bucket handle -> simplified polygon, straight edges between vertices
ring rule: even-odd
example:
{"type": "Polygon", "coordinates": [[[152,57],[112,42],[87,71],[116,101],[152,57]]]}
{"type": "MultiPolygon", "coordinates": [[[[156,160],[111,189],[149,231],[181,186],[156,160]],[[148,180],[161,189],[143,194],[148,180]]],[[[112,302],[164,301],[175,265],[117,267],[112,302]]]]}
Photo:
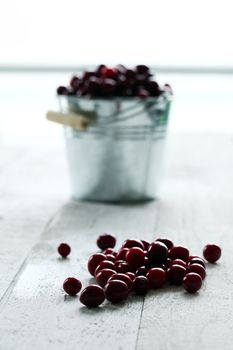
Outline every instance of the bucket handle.
{"type": "Polygon", "coordinates": [[[65,126],[68,126],[78,130],[85,131],[93,119],[93,113],[85,113],[85,115],[76,113],[64,113],[53,111],[48,111],[46,115],[47,120],[61,124],[65,126]]]}

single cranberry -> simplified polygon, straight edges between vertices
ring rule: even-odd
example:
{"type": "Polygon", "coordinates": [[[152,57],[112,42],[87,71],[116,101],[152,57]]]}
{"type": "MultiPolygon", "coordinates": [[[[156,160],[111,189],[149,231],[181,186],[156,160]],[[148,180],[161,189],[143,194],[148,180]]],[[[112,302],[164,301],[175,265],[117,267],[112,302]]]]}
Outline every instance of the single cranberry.
{"type": "Polygon", "coordinates": [[[104,260],[102,261],[101,261],[99,265],[97,267],[95,271],[95,277],[101,270],[106,269],[110,269],[115,270],[115,266],[114,262],[108,260],[104,260]]]}
{"type": "Polygon", "coordinates": [[[98,284],[102,287],[104,287],[111,276],[116,273],[116,271],[111,269],[105,268],[107,269],[100,270],[98,274],[96,274],[96,280],[98,284]]]}
{"type": "Polygon", "coordinates": [[[68,95],[68,89],[64,86],[59,86],[56,91],[57,91],[57,94],[60,95],[68,95]]]}
{"type": "Polygon", "coordinates": [[[172,241],[170,239],[166,238],[159,238],[155,240],[163,243],[167,246],[168,250],[172,248],[174,245],[172,241]]]}
{"type": "Polygon", "coordinates": [[[168,253],[168,257],[173,260],[176,259],[180,259],[184,261],[187,261],[189,257],[189,250],[186,248],[182,246],[175,246],[171,248],[168,253]]]}
{"type": "Polygon", "coordinates": [[[137,65],[136,68],[137,73],[142,74],[148,73],[149,72],[149,68],[145,65],[137,65]]]}
{"type": "Polygon", "coordinates": [[[134,248],[130,248],[126,254],[126,261],[132,269],[135,269],[143,265],[144,265],[145,261],[145,253],[141,248],[137,247],[132,247],[134,248]]]}
{"type": "Polygon", "coordinates": [[[81,282],[77,279],[73,277],[70,277],[66,279],[63,284],[63,288],[66,293],[72,296],[74,296],[79,293],[80,289],[81,291],[82,286],[81,282]]]}
{"type": "Polygon", "coordinates": [[[108,260],[114,262],[116,261],[116,257],[114,255],[110,254],[106,254],[106,260],[108,260]]]}
{"type": "Polygon", "coordinates": [[[148,269],[144,266],[142,266],[138,268],[136,272],[136,276],[146,276],[146,275],[148,271],[148,269]]]}
{"type": "Polygon", "coordinates": [[[153,264],[162,264],[166,262],[167,258],[168,250],[165,244],[161,242],[152,242],[148,250],[148,258],[150,263],[153,264]]]}
{"type": "Polygon", "coordinates": [[[104,95],[109,96],[113,95],[115,91],[116,87],[116,82],[112,79],[104,79],[101,83],[101,91],[102,91],[104,95]]]}
{"type": "Polygon", "coordinates": [[[143,250],[144,250],[144,246],[142,242],[140,240],[134,239],[128,239],[126,240],[125,240],[122,246],[122,248],[129,248],[138,247],[142,249],[143,250]]]}
{"type": "Polygon", "coordinates": [[[187,267],[187,263],[180,259],[174,259],[176,260],[171,260],[170,266],[175,265],[180,265],[186,268],[187,267]]]}
{"type": "Polygon", "coordinates": [[[181,285],[184,277],[186,273],[186,268],[180,265],[172,265],[167,271],[167,277],[170,282],[175,285],[181,285]]]}
{"type": "Polygon", "coordinates": [[[97,246],[102,250],[104,250],[108,248],[114,248],[116,244],[116,237],[110,234],[105,233],[105,234],[100,235],[97,240],[97,246]]]}
{"type": "Polygon", "coordinates": [[[120,280],[126,283],[128,287],[129,290],[133,289],[132,288],[133,283],[131,279],[128,275],[121,273],[116,273],[114,274],[110,277],[108,281],[113,280],[120,280]]]}
{"type": "Polygon", "coordinates": [[[65,258],[70,254],[71,250],[70,246],[66,243],[62,243],[58,246],[57,250],[60,255],[64,258],[65,258]]]}
{"type": "Polygon", "coordinates": [[[151,96],[158,97],[160,94],[161,93],[158,83],[154,81],[149,81],[146,86],[148,91],[150,92],[151,96]]]}
{"type": "Polygon", "coordinates": [[[116,68],[112,68],[104,67],[101,70],[101,75],[107,78],[112,79],[116,79],[118,75],[118,70],[116,68]]]}
{"type": "Polygon", "coordinates": [[[141,240],[142,243],[144,247],[144,250],[148,251],[149,245],[150,247],[150,242],[146,240],[141,240]]]}
{"type": "Polygon", "coordinates": [[[88,270],[90,273],[90,274],[94,276],[95,272],[95,271],[97,267],[100,263],[101,261],[106,260],[106,256],[104,254],[100,253],[96,253],[96,254],[91,255],[88,261],[88,270]]]}
{"type": "Polygon", "coordinates": [[[100,287],[100,286],[92,284],[92,285],[87,286],[82,292],[79,299],[81,303],[88,307],[96,307],[103,303],[105,299],[105,296],[103,288],[100,287]]]}
{"type": "Polygon", "coordinates": [[[199,264],[203,266],[205,269],[206,265],[203,259],[197,258],[193,258],[189,261],[189,265],[194,264],[199,264]]]}
{"type": "Polygon", "coordinates": [[[93,76],[94,77],[90,77],[86,84],[86,86],[87,92],[92,93],[98,93],[100,88],[100,80],[98,78],[93,76]]]}
{"type": "Polygon", "coordinates": [[[201,288],[202,284],[202,279],[199,274],[198,274],[191,272],[186,274],[183,280],[183,286],[185,290],[189,293],[194,293],[198,291],[201,288]]]}
{"type": "Polygon", "coordinates": [[[124,74],[126,74],[124,75],[128,78],[134,78],[135,77],[135,73],[134,70],[130,69],[126,69],[124,74]]]}
{"type": "Polygon", "coordinates": [[[205,269],[202,265],[198,264],[189,264],[187,269],[188,273],[191,272],[199,274],[203,280],[206,276],[206,272],[205,269]]]}
{"type": "Polygon", "coordinates": [[[70,81],[70,86],[75,90],[77,90],[79,88],[80,80],[77,76],[73,76],[70,81]]]}
{"type": "Polygon", "coordinates": [[[102,69],[106,68],[106,65],[102,64],[101,64],[97,67],[96,72],[97,76],[100,76],[101,74],[102,69]]]}
{"type": "Polygon", "coordinates": [[[113,249],[111,248],[107,248],[107,249],[103,251],[103,254],[110,254],[116,256],[117,252],[113,249]]]}
{"type": "Polygon", "coordinates": [[[138,91],[137,96],[143,98],[149,97],[150,95],[150,94],[146,89],[140,88],[138,91]]]}
{"type": "Polygon", "coordinates": [[[116,255],[116,260],[125,260],[126,258],[126,253],[128,252],[129,248],[121,248],[117,254],[116,255]]]}
{"type": "Polygon", "coordinates": [[[120,273],[125,273],[129,271],[130,269],[130,268],[127,262],[126,262],[122,260],[119,260],[115,262],[115,267],[117,272],[120,273]]]}
{"type": "Polygon", "coordinates": [[[133,285],[133,289],[136,294],[141,295],[145,295],[148,291],[149,287],[149,283],[148,279],[144,276],[137,276],[134,281],[133,285]]]}
{"type": "Polygon", "coordinates": [[[164,284],[166,280],[166,273],[163,269],[159,268],[152,268],[147,272],[146,276],[149,282],[149,284],[150,288],[154,289],[161,288],[164,284]]]}
{"type": "Polygon", "coordinates": [[[96,72],[88,71],[87,71],[83,73],[83,80],[88,80],[92,77],[96,77],[96,72]]]}
{"type": "Polygon", "coordinates": [[[136,276],[133,272],[126,272],[125,274],[130,277],[130,278],[133,282],[136,276]]]}
{"type": "Polygon", "coordinates": [[[206,260],[211,263],[215,263],[221,256],[221,248],[218,246],[214,244],[208,244],[204,247],[203,251],[203,255],[206,260]]]}
{"type": "Polygon", "coordinates": [[[126,283],[120,280],[112,280],[107,283],[104,290],[105,292],[105,296],[107,300],[113,303],[117,303],[122,301],[126,299],[128,297],[129,291],[128,287],[126,283]]]}

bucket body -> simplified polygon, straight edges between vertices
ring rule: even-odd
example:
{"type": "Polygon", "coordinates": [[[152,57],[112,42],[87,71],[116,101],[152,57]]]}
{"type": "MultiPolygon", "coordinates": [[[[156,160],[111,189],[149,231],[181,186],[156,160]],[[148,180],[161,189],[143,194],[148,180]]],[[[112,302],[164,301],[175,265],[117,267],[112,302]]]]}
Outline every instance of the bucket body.
{"type": "Polygon", "coordinates": [[[170,105],[170,95],[165,93],[158,98],[141,99],[135,98],[129,99],[93,100],[77,97],[60,96],[60,106],[61,112],[93,112],[95,117],[86,130],[81,131],[68,127],[64,127],[67,154],[72,186],[72,194],[75,199],[110,202],[126,202],[150,200],[157,198],[159,181],[161,174],[170,105]]]}

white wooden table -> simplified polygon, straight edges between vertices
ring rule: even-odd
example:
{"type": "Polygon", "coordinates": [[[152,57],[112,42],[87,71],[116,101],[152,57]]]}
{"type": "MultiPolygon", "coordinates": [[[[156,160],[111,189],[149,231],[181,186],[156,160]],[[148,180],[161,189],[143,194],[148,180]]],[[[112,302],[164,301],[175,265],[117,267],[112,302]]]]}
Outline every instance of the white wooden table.
{"type": "Polygon", "coordinates": [[[76,203],[69,200],[67,176],[65,170],[64,154],[59,150],[38,150],[8,149],[0,148],[0,281],[0,350],[47,349],[120,349],[193,350],[198,348],[209,350],[233,350],[233,318],[232,314],[233,292],[233,135],[170,135],[167,149],[166,168],[159,201],[132,206],[109,205],[88,203],[76,203]],[[167,288],[149,293],[145,298],[134,297],[119,305],[106,304],[95,310],[87,309],[80,304],[77,298],[66,297],[62,290],[62,282],[68,276],[78,276],[86,286],[89,282],[86,266],[87,257],[96,249],[95,241],[99,233],[106,231],[116,233],[119,242],[128,237],[143,237],[150,240],[162,235],[169,237],[177,243],[187,245],[193,253],[201,254],[203,246],[209,242],[219,243],[223,251],[222,260],[215,266],[208,266],[208,276],[201,291],[196,295],[189,295],[183,292],[182,288],[167,288]],[[57,257],[56,248],[61,241],[67,241],[72,247],[72,253],[69,259],[63,261],[57,257]]]}

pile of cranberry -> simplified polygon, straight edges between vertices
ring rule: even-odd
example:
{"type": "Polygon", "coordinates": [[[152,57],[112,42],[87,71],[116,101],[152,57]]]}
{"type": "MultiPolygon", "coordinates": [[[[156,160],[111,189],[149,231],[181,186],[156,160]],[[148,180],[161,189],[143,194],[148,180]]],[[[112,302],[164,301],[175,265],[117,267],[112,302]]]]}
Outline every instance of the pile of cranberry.
{"type": "Polygon", "coordinates": [[[134,68],[130,68],[120,64],[114,67],[108,67],[102,64],[92,71],[86,71],[80,76],[75,75],[71,78],[69,86],[59,86],[57,89],[57,95],[80,96],[84,96],[90,98],[100,98],[123,97],[139,97],[143,98],[150,97],[157,97],[167,91],[172,92],[169,84],[166,84],[162,87],[154,80],[153,75],[150,70],[146,65],[138,65],[134,68]]]}
{"type": "MultiPolygon", "coordinates": [[[[114,250],[116,239],[113,235],[107,234],[102,234],[97,240],[97,245],[103,251],[100,253],[96,253],[90,256],[87,266],[91,275],[95,277],[97,284],[92,284],[86,287],[82,292],[80,296],[80,302],[89,307],[95,307],[103,303],[105,299],[113,303],[121,302],[127,298],[130,293],[145,295],[149,289],[155,289],[162,288],[167,282],[177,286],[182,285],[187,292],[194,293],[199,290],[206,275],[206,265],[204,259],[199,256],[191,256],[189,251],[186,247],[180,246],[174,246],[173,242],[166,238],[159,238],[151,243],[145,240],[131,239],[127,239],[118,251],[114,250]]],[[[221,248],[214,244],[209,244],[204,247],[203,254],[205,259],[210,263],[214,263],[221,257],[221,248]]],[[[70,295],[76,295],[81,290],[82,286],[81,282],[73,276],[66,279],[63,285],[64,290],[70,295]]],[[[70,253],[71,249],[66,243],[62,243],[58,248],[60,255],[65,258],[70,253]]]]}

